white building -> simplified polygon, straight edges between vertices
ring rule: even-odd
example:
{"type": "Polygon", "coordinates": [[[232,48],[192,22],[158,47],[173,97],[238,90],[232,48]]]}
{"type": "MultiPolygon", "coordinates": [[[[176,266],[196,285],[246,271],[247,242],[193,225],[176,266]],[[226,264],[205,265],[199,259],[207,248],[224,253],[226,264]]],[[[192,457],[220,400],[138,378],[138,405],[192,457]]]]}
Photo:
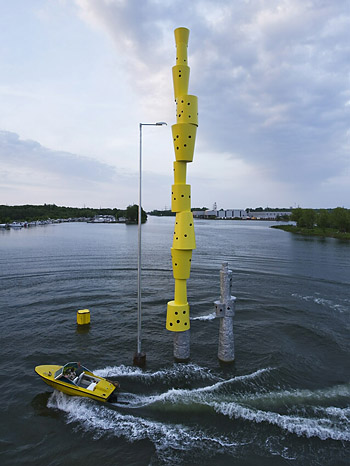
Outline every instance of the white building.
{"type": "Polygon", "coordinates": [[[279,217],[287,215],[289,216],[293,213],[290,211],[277,211],[269,212],[266,211],[262,212],[249,212],[250,219],[251,218],[252,218],[260,220],[275,220],[279,217]]]}
{"type": "Polygon", "coordinates": [[[234,219],[232,218],[239,219],[245,219],[248,217],[246,211],[242,209],[230,209],[226,210],[220,209],[222,210],[215,210],[197,211],[193,211],[193,216],[196,218],[207,218],[230,219],[234,219]]]}
{"type": "Polygon", "coordinates": [[[231,209],[225,210],[221,209],[220,211],[219,209],[217,216],[218,218],[229,219],[237,218],[240,219],[246,219],[248,216],[246,211],[242,209],[231,209]]]}
{"type": "Polygon", "coordinates": [[[201,211],[193,211],[192,213],[194,218],[204,218],[205,211],[199,210],[201,211]]]}

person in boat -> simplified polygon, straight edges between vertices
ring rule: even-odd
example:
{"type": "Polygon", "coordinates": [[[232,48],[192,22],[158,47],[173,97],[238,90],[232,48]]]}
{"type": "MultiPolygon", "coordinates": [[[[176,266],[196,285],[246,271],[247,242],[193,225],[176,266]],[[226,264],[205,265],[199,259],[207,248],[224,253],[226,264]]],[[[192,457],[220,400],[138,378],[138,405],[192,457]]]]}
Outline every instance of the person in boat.
{"type": "Polygon", "coordinates": [[[69,366],[64,368],[64,370],[63,375],[67,378],[72,381],[79,377],[83,371],[83,370],[78,362],[78,366],[69,366]]]}
{"type": "Polygon", "coordinates": [[[73,372],[74,372],[78,375],[83,371],[82,367],[80,363],[72,363],[65,365],[63,371],[63,375],[67,376],[69,374],[73,372]]]}
{"type": "Polygon", "coordinates": [[[70,378],[71,373],[72,369],[72,367],[64,367],[63,371],[63,375],[68,378],[70,378]]]}

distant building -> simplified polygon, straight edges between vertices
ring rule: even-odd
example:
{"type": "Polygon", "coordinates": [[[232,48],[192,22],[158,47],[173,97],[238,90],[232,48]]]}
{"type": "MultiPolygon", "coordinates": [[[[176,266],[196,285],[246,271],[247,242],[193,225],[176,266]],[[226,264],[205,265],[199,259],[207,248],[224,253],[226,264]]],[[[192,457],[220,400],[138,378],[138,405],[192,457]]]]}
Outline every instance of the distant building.
{"type": "Polygon", "coordinates": [[[192,213],[194,218],[204,218],[205,212],[206,211],[200,210],[198,211],[193,211],[192,213]]]}
{"type": "Polygon", "coordinates": [[[204,218],[217,218],[218,211],[214,209],[215,210],[208,210],[204,211],[204,218]]]}
{"type": "Polygon", "coordinates": [[[279,217],[286,216],[291,216],[293,212],[289,211],[274,211],[272,212],[264,211],[262,212],[249,212],[249,214],[250,218],[260,220],[275,220],[279,217]]]}
{"type": "Polygon", "coordinates": [[[213,210],[199,211],[193,211],[194,218],[213,219],[240,219],[244,220],[248,219],[267,220],[275,220],[283,216],[289,216],[293,213],[290,211],[279,211],[269,212],[265,211],[259,212],[251,212],[247,213],[245,209],[223,209],[217,210],[213,210]]]}
{"type": "Polygon", "coordinates": [[[217,216],[218,218],[229,219],[237,218],[240,219],[246,219],[248,216],[246,210],[240,209],[232,209],[224,210],[222,209],[218,211],[218,215],[217,216]]]}
{"type": "Polygon", "coordinates": [[[238,209],[218,210],[214,209],[216,210],[197,211],[193,211],[193,214],[194,218],[203,218],[210,219],[208,218],[227,219],[231,219],[235,218],[242,219],[247,219],[247,213],[246,211],[242,209],[238,209]]]}

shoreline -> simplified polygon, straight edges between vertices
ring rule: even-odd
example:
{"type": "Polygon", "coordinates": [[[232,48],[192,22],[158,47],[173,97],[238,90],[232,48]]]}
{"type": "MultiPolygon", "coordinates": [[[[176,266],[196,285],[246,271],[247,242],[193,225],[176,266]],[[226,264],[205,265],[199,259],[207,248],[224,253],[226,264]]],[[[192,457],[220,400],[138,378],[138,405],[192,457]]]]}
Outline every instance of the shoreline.
{"type": "Polygon", "coordinates": [[[350,233],[342,233],[337,230],[328,228],[324,230],[316,227],[312,229],[303,228],[292,225],[273,225],[269,228],[272,228],[282,230],[293,234],[297,234],[305,236],[309,236],[327,238],[334,238],[343,240],[350,241],[350,233]]]}

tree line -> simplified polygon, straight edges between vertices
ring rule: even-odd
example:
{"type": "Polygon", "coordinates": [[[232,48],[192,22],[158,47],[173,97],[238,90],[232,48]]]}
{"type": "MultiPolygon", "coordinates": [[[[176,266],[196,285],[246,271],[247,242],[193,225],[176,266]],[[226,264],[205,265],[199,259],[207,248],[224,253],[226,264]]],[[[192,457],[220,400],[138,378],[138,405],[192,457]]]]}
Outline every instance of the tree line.
{"type": "MultiPolygon", "coordinates": [[[[138,211],[138,205],[129,205],[126,209],[110,208],[102,208],[98,209],[90,208],[82,208],[58,206],[54,204],[32,205],[26,205],[10,206],[4,205],[0,205],[0,223],[11,223],[15,221],[22,222],[28,222],[38,220],[80,218],[91,218],[97,215],[113,215],[118,219],[121,217],[125,217],[129,223],[137,223],[138,211]]],[[[147,219],[147,213],[142,209],[141,214],[143,224],[147,219]]]]}
{"type": "Polygon", "coordinates": [[[311,229],[317,227],[324,231],[327,229],[333,229],[343,233],[350,233],[350,210],[340,207],[338,207],[330,210],[324,209],[317,210],[297,208],[292,210],[292,214],[289,220],[296,221],[297,227],[311,229]]]}

